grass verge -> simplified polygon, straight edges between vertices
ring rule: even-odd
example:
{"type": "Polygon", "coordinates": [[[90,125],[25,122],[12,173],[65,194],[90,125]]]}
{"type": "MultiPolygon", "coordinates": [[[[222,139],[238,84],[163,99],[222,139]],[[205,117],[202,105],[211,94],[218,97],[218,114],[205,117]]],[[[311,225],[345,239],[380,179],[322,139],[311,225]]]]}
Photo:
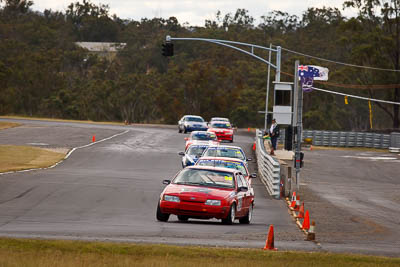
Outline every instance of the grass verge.
{"type": "MultiPolygon", "coordinates": [[[[48,118],[33,117],[23,116],[0,116],[0,118],[9,119],[15,119],[24,120],[22,119],[31,120],[44,121],[65,122],[81,123],[94,124],[115,125],[119,126],[126,125],[124,122],[101,121],[81,120],[70,120],[66,119],[48,118]]],[[[169,127],[173,128],[177,127],[175,125],[171,125],[159,123],[146,124],[144,123],[131,123],[128,125],[135,126],[143,126],[164,127],[169,127]]]]}
{"type": "Polygon", "coordinates": [[[120,122],[100,122],[102,121],[97,122],[88,120],[74,120],[62,119],[50,118],[46,118],[22,116],[0,116],[0,118],[9,119],[25,119],[29,120],[46,121],[65,122],[83,123],[96,124],[101,124],[120,125],[124,125],[124,123],[120,122]]]}
{"type": "Polygon", "coordinates": [[[24,146],[0,145],[0,172],[14,171],[27,169],[38,168],[43,168],[51,166],[65,157],[65,153],[56,152],[34,147],[24,146]]]}
{"type": "Polygon", "coordinates": [[[5,122],[0,122],[0,130],[10,128],[17,127],[21,125],[22,124],[17,123],[5,122]]]}
{"type": "Polygon", "coordinates": [[[182,247],[167,245],[133,244],[119,243],[91,242],[76,241],[16,239],[1,238],[0,243],[0,266],[129,266],[230,266],[317,266],[399,266],[400,258],[392,258],[369,256],[322,253],[290,252],[271,252],[258,249],[245,249],[192,247],[188,246],[182,247]]]}

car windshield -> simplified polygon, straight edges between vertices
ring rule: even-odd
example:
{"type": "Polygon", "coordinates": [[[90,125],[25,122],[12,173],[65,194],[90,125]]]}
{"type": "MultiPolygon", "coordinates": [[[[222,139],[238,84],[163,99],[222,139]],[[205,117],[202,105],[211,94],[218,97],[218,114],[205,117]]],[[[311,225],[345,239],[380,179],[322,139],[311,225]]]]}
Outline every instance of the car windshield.
{"type": "Polygon", "coordinates": [[[227,128],[227,129],[231,128],[231,127],[230,123],[224,122],[214,122],[216,123],[212,123],[212,127],[215,128],[227,128]]]}
{"type": "Polygon", "coordinates": [[[189,147],[189,148],[187,152],[187,154],[192,156],[196,156],[198,157],[202,155],[204,151],[207,147],[208,146],[193,146],[189,147]]]}
{"type": "Polygon", "coordinates": [[[203,122],[205,121],[201,118],[197,117],[186,117],[187,122],[188,121],[199,122],[203,122]]]}
{"type": "Polygon", "coordinates": [[[221,167],[230,168],[238,170],[245,176],[248,176],[248,172],[247,172],[246,168],[242,162],[226,160],[210,159],[200,159],[196,165],[204,166],[208,166],[221,167]]]}
{"type": "Polygon", "coordinates": [[[229,122],[229,119],[225,118],[212,118],[211,121],[220,121],[229,122]]]}
{"type": "Polygon", "coordinates": [[[232,173],[228,172],[210,170],[192,169],[183,169],[176,177],[172,183],[178,184],[195,185],[212,187],[229,188],[235,188],[235,182],[232,173]]]}
{"type": "Polygon", "coordinates": [[[193,134],[191,137],[192,140],[217,140],[217,138],[215,134],[211,133],[195,133],[197,134],[193,134]]]}
{"type": "Polygon", "coordinates": [[[205,151],[204,156],[213,157],[221,157],[238,158],[242,160],[246,159],[242,151],[238,148],[234,148],[218,147],[210,147],[205,151]]]}

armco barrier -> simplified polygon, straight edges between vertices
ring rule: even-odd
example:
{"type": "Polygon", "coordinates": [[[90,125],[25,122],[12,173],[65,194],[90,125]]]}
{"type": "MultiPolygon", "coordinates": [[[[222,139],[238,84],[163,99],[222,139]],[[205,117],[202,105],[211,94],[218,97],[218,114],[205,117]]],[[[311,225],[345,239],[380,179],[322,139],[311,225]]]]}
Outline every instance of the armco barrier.
{"type": "MultiPolygon", "coordinates": [[[[359,147],[376,148],[385,149],[391,147],[395,147],[394,143],[396,143],[398,133],[387,134],[383,134],[363,132],[355,132],[333,131],[307,130],[303,130],[303,138],[312,138],[313,145],[318,146],[345,147],[359,147]]],[[[284,142],[285,135],[285,131],[281,129],[281,134],[279,138],[280,142],[284,142]]]]}
{"type": "Polygon", "coordinates": [[[256,134],[256,152],[258,168],[259,173],[261,177],[260,178],[266,187],[267,190],[270,195],[277,199],[281,198],[280,197],[280,166],[279,162],[269,155],[266,151],[262,137],[262,132],[257,129],[256,134]]]}

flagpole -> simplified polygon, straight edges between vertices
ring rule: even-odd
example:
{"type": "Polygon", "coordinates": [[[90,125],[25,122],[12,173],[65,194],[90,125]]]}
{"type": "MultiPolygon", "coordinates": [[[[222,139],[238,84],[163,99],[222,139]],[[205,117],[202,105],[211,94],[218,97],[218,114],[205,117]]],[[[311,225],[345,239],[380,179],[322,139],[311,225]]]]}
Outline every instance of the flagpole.
{"type": "Polygon", "coordinates": [[[298,67],[299,69],[299,60],[296,60],[295,65],[295,79],[294,83],[295,85],[295,89],[297,89],[297,104],[296,117],[297,121],[296,125],[297,129],[296,140],[295,163],[296,171],[296,180],[297,190],[299,190],[300,186],[300,160],[302,133],[302,119],[303,99],[303,95],[302,88],[299,88],[298,84],[299,80],[298,67]]]}

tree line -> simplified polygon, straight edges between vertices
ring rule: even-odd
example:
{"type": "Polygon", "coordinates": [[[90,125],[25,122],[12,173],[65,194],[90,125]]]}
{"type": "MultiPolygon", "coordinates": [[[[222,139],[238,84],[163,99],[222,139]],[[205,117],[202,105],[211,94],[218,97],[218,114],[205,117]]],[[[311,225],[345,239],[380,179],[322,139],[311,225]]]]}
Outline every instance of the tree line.
{"type": "MultiPolygon", "coordinates": [[[[354,7],[359,11],[356,17],[346,18],[338,8],[309,8],[300,17],[279,11],[272,11],[261,17],[258,25],[246,9],[239,9],[232,13],[223,14],[218,11],[214,19],[205,21],[204,26],[191,26],[186,23],[181,23],[175,18],[144,18],[139,21],[122,19],[109,13],[109,6],[86,1],[71,3],[65,12],[49,10],[39,12],[32,10],[33,1],[23,0],[1,0],[0,5],[0,115],[10,114],[101,121],[127,121],[135,123],[160,123],[175,124],[183,114],[198,114],[207,119],[214,116],[229,117],[238,127],[263,126],[264,115],[257,112],[265,109],[265,101],[267,81],[267,65],[234,50],[204,42],[174,42],[175,56],[168,58],[161,56],[161,46],[166,36],[210,38],[231,40],[267,46],[271,43],[292,50],[334,61],[400,70],[400,6],[398,0],[384,0],[378,1],[360,0],[344,1],[344,7],[354,7]],[[106,60],[75,45],[77,41],[86,42],[122,42],[128,44],[111,60],[106,60]]],[[[400,102],[400,76],[400,72],[381,71],[336,64],[283,51],[281,81],[293,81],[294,61],[298,58],[302,64],[321,65],[330,69],[329,84],[319,83],[316,87],[357,95],[400,102]],[[377,88],[369,85],[382,85],[377,88]]],[[[304,95],[304,127],[308,129],[347,130],[368,130],[370,126],[368,101],[349,99],[350,104],[345,104],[343,97],[315,91],[304,95]]],[[[399,106],[386,104],[372,103],[374,129],[399,128],[399,106]]],[[[268,59],[267,51],[256,50],[256,54],[268,59]]],[[[273,105],[272,92],[269,98],[269,107],[273,105]]],[[[271,81],[275,75],[272,69],[271,81]]]]}

